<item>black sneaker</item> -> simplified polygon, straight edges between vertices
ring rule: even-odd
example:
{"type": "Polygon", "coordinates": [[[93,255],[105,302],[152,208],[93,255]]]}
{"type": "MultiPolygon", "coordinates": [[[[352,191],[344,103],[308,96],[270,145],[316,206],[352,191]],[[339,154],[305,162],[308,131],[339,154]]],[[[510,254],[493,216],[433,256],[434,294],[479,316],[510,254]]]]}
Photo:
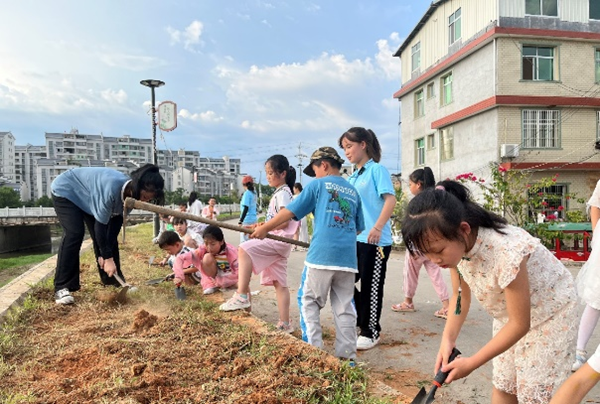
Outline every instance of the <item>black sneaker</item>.
{"type": "Polygon", "coordinates": [[[73,304],[75,301],[69,290],[66,287],[62,289],[55,292],[55,300],[56,304],[60,304],[64,305],[73,304]]]}

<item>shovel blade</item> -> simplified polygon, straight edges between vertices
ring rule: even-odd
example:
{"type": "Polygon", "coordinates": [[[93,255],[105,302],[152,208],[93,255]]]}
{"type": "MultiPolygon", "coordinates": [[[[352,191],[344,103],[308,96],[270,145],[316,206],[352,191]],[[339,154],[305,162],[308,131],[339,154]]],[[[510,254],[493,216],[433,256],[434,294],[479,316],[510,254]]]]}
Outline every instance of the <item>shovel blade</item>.
{"type": "Polygon", "coordinates": [[[155,258],[155,256],[151,256],[149,259],[148,266],[149,264],[149,267],[153,265],[155,258]]]}
{"type": "Polygon", "coordinates": [[[186,299],[186,295],[185,290],[183,287],[179,286],[180,287],[176,287],[175,292],[176,298],[179,300],[184,300],[186,299]]]}
{"type": "Polygon", "coordinates": [[[427,393],[424,387],[423,386],[410,404],[426,404],[426,401],[425,401],[427,393]]]}
{"type": "Polygon", "coordinates": [[[128,285],[121,288],[115,299],[115,301],[121,304],[124,304],[127,300],[127,293],[129,289],[129,287],[128,285]]]}

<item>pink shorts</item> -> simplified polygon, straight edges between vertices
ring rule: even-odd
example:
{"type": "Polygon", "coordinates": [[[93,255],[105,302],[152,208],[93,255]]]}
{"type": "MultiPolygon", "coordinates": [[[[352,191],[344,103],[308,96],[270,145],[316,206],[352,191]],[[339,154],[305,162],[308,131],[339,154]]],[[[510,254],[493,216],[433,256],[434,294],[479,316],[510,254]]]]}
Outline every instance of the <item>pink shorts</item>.
{"type": "Polygon", "coordinates": [[[283,287],[287,287],[287,262],[291,249],[291,245],[281,242],[269,239],[251,239],[240,244],[239,247],[242,248],[251,259],[253,267],[253,273],[261,275],[261,285],[266,286],[272,286],[275,280],[283,287]]]}

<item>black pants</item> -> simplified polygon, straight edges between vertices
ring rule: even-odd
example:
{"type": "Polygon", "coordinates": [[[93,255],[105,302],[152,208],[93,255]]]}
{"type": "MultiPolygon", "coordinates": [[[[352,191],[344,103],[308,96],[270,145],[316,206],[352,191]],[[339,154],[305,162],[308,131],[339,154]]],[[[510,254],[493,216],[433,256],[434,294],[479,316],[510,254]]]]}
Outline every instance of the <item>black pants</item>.
{"type": "Polygon", "coordinates": [[[358,270],[359,272],[356,276],[356,281],[360,283],[360,292],[356,287],[354,293],[354,297],[357,313],[357,324],[360,328],[360,335],[369,338],[379,338],[379,334],[381,330],[380,322],[383,300],[385,279],[387,268],[387,263],[391,250],[391,246],[382,247],[357,241],[358,270]]]}
{"type": "MultiPolygon", "coordinates": [[[[85,234],[86,225],[93,241],[93,245],[96,258],[101,256],[99,246],[95,239],[94,226],[96,221],[93,216],[86,213],[69,200],[65,198],[53,196],[53,203],[60,224],[63,230],[63,234],[59,248],[54,283],[55,292],[66,287],[70,291],[76,291],[80,289],[80,250],[85,234]]],[[[119,275],[124,278],[121,271],[118,244],[118,238],[114,236],[114,243],[112,247],[114,261],[119,275]]],[[[123,223],[123,216],[115,216],[109,223],[109,233],[117,234],[123,223]]],[[[101,281],[105,285],[119,286],[118,282],[114,277],[110,277],[97,265],[101,281]]]]}

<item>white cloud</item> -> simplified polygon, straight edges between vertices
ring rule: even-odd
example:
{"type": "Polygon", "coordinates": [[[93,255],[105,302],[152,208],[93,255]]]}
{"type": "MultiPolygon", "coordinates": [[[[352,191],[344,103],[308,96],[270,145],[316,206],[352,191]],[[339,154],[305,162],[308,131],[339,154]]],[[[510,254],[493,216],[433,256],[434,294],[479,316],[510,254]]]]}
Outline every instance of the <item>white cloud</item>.
{"type": "Polygon", "coordinates": [[[156,57],[111,53],[102,53],[97,56],[103,63],[110,67],[120,68],[132,71],[142,71],[154,68],[165,67],[168,63],[164,60],[156,57]]]}
{"type": "Polygon", "coordinates": [[[102,98],[108,102],[112,104],[116,103],[117,104],[125,104],[128,98],[127,93],[122,89],[115,91],[111,89],[107,89],[100,92],[102,98]]]}
{"type": "Polygon", "coordinates": [[[178,114],[179,118],[188,119],[194,121],[200,121],[204,123],[217,123],[223,121],[224,119],[223,117],[219,116],[213,111],[209,110],[204,112],[198,113],[192,113],[186,109],[181,109],[178,114]]]}
{"type": "Polygon", "coordinates": [[[182,31],[176,29],[169,26],[166,29],[166,30],[170,37],[172,45],[179,43],[183,43],[185,49],[190,51],[194,50],[194,45],[202,45],[201,37],[204,29],[203,23],[197,20],[195,20],[182,31]]]}
{"type": "MultiPolygon", "coordinates": [[[[397,51],[397,46],[395,46],[384,39],[381,39],[377,41],[378,52],[376,56],[376,61],[385,74],[388,80],[400,80],[401,63],[399,58],[392,55],[397,51]]],[[[398,43],[397,38],[399,38],[398,33],[394,33],[390,36],[390,40],[398,43]]]]}

